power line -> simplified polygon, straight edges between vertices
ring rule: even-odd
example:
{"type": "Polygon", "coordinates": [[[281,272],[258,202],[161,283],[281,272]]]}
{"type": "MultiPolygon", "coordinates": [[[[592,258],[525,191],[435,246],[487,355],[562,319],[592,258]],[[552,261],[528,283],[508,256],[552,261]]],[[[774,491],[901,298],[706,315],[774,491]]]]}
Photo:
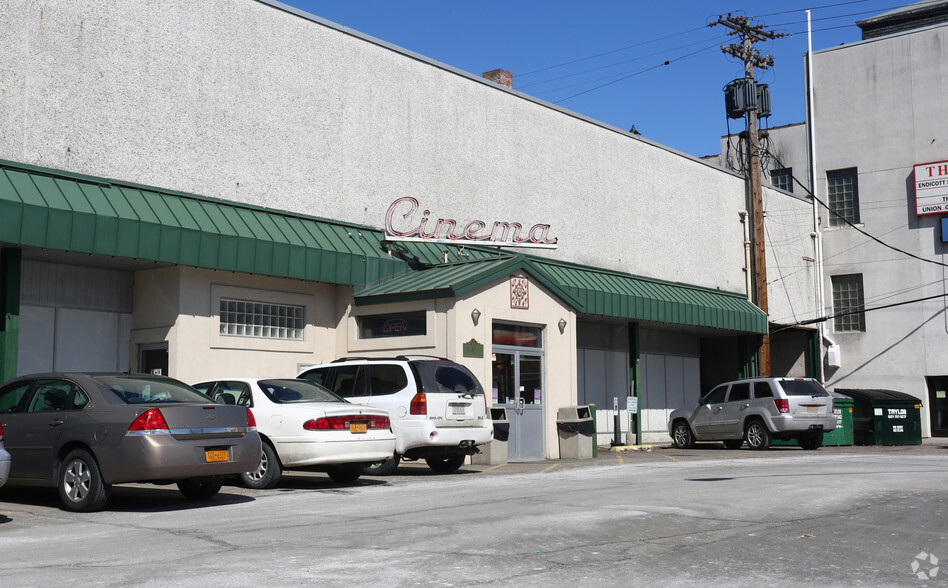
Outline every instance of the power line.
{"type": "MultiPolygon", "coordinates": [[[[836,217],[858,232],[878,243],[894,251],[923,262],[929,263],[943,267],[948,267],[948,264],[919,256],[915,254],[898,248],[885,242],[871,234],[865,231],[838,213],[817,197],[796,176],[791,174],[792,179],[802,188],[807,192],[807,196],[813,199],[836,217]]],[[[784,165],[774,153],[768,153],[782,168],[787,169],[784,165]]]]}
{"type": "Polygon", "coordinates": [[[839,317],[875,311],[931,300],[948,296],[944,293],[936,295],[870,308],[862,308],[855,310],[851,310],[821,317],[800,321],[774,330],[771,332],[777,332],[795,327],[824,322],[839,317]]]}
{"type": "MultiPolygon", "coordinates": [[[[517,77],[521,78],[545,71],[562,67],[631,49],[704,30],[706,26],[694,28],[666,35],[652,39],[595,54],[574,59],[564,62],[543,67],[523,73],[519,73],[517,77]]],[[[836,7],[862,3],[870,0],[851,0],[851,1],[815,6],[807,8],[757,15],[750,18],[757,18],[802,12],[808,10],[812,10],[836,7]]]]}
{"type": "MultiPolygon", "coordinates": [[[[659,51],[652,53],[617,62],[610,63],[602,66],[581,70],[577,72],[563,75],[518,86],[520,89],[524,89],[533,87],[557,80],[573,77],[623,64],[641,60],[649,57],[653,57],[660,54],[673,52],[682,49],[696,45],[705,43],[711,39],[702,39],[702,40],[665,50],[659,51]]],[[[719,41],[724,39],[722,38],[715,42],[715,47],[719,41]]],[[[587,83],[596,80],[587,80],[587,83]]],[[[616,76],[622,74],[612,74],[616,76]]]]}
{"type": "Polygon", "coordinates": [[[524,73],[518,75],[518,77],[523,77],[544,71],[576,63],[627,50],[633,48],[691,33],[705,29],[704,26],[668,35],[647,41],[642,42],[616,49],[589,56],[584,57],[534,70],[524,73]]]}
{"type": "Polygon", "coordinates": [[[565,101],[619,82],[652,70],[669,65],[674,62],[680,61],[707,51],[718,48],[718,43],[715,44],[677,58],[672,59],[630,74],[623,77],[589,89],[572,95],[553,102],[555,104],[559,104],[565,101]]]}

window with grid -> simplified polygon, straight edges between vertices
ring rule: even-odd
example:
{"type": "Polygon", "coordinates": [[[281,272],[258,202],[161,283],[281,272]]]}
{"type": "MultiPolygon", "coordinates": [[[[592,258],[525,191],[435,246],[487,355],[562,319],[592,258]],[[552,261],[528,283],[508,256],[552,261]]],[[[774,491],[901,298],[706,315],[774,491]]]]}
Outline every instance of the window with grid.
{"type": "Polygon", "coordinates": [[[220,335],[289,340],[302,340],[304,323],[304,307],[300,306],[221,298],[220,303],[220,335]]]}
{"type": "Polygon", "coordinates": [[[774,169],[770,171],[771,182],[774,187],[784,190],[788,192],[793,192],[793,175],[792,168],[782,168],[778,169],[774,169]]]}
{"type": "Polygon", "coordinates": [[[865,323],[863,282],[861,274],[832,276],[834,325],[835,332],[862,332],[866,330],[865,323]]]}
{"type": "Polygon", "coordinates": [[[827,204],[830,210],[829,219],[829,226],[846,226],[846,221],[855,224],[860,222],[859,213],[857,168],[848,168],[827,172],[827,204]]]}

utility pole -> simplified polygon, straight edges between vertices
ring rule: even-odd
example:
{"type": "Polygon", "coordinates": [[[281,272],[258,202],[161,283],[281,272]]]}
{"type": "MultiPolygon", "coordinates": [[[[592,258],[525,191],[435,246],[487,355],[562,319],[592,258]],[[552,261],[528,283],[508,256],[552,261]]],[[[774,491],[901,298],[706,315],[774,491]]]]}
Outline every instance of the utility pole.
{"type": "MultiPolygon", "coordinates": [[[[755,105],[747,110],[747,132],[749,165],[750,207],[753,220],[753,271],[756,303],[761,310],[768,314],[768,300],[763,218],[762,187],[758,125],[758,106],[755,99],[755,105]]],[[[745,78],[749,83],[751,88],[755,88],[755,67],[763,70],[772,66],[774,62],[772,56],[763,56],[753,47],[753,43],[778,38],[784,35],[763,30],[762,25],[752,26],[747,17],[730,15],[726,18],[722,17],[708,26],[722,25],[732,30],[727,34],[739,36],[741,43],[721,47],[722,51],[735,57],[744,62],[745,68],[745,78]]],[[[770,335],[769,331],[763,335],[759,349],[759,368],[760,376],[766,377],[771,375],[770,335]]]]}

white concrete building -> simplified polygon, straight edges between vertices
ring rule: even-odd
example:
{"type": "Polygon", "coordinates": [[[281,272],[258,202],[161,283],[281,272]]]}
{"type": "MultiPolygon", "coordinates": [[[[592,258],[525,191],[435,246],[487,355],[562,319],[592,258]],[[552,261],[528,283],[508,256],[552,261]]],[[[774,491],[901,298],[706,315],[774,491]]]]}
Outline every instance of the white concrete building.
{"type": "MultiPolygon", "coordinates": [[[[0,33],[0,157],[4,173],[0,178],[0,275],[4,283],[3,380],[15,373],[71,369],[157,369],[188,382],[224,376],[293,375],[299,366],[349,355],[434,354],[467,364],[490,390],[503,378],[514,378],[528,409],[507,402],[514,432],[511,459],[557,457],[556,410],[563,406],[592,403],[610,408],[613,399],[636,395],[642,410],[637,426],[645,439],[664,439],[665,415],[720,380],[752,372],[758,337],[767,327],[766,318],[748,302],[744,266],[744,179],[695,158],[275,2],[244,0],[148,2],[79,0],[66,2],[4,2],[0,33]],[[524,235],[556,239],[556,249],[501,250],[476,243],[386,240],[386,214],[409,197],[419,208],[406,218],[401,207],[388,216],[403,231],[420,225],[432,232],[438,218],[487,232],[494,222],[520,223],[524,235]],[[380,336],[371,325],[390,319],[412,326],[406,336],[380,336]]],[[[768,189],[770,259],[798,266],[771,296],[771,315],[813,318],[815,267],[798,261],[809,256],[810,206],[802,199],[768,189]]],[[[811,331],[777,337],[774,354],[784,373],[809,374],[815,364],[811,331]]],[[[599,430],[610,435],[611,415],[600,411],[599,430]]]]}
{"type": "MultiPolygon", "coordinates": [[[[945,225],[948,176],[948,76],[948,1],[926,0],[860,21],[863,41],[815,51],[812,58],[814,103],[811,124],[815,139],[816,184],[822,240],[823,294],[825,344],[839,346],[823,367],[827,387],[838,389],[888,389],[909,393],[920,400],[923,435],[948,435],[948,315],[945,310],[948,229],[945,225]]],[[[808,186],[810,165],[805,125],[790,125],[769,130],[769,149],[779,157],[770,159],[770,169],[792,168],[793,175],[808,186]]],[[[722,166],[727,143],[728,137],[722,138],[722,166]]],[[[797,183],[794,194],[804,192],[797,183]]],[[[771,322],[784,322],[772,314],[771,322]]]]}

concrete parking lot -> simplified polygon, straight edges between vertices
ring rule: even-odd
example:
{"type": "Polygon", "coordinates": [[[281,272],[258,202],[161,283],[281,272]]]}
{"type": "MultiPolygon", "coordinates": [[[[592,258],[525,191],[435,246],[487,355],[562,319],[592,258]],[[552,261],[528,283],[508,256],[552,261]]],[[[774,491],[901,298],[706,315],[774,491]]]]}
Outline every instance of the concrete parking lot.
{"type": "Polygon", "coordinates": [[[918,555],[948,557],[948,442],[927,440],[922,446],[825,448],[812,452],[789,446],[759,453],[710,445],[685,451],[657,446],[650,451],[602,452],[596,460],[557,460],[489,466],[464,466],[457,474],[437,475],[422,464],[407,464],[388,478],[364,478],[352,485],[333,484],[324,474],[290,473],[276,490],[253,491],[230,485],[208,503],[186,501],[175,488],[133,484],[116,487],[105,510],[93,514],[60,511],[55,491],[11,488],[0,489],[0,541],[4,586],[37,586],[61,583],[158,586],[337,585],[368,584],[390,586],[573,586],[606,585],[659,586],[755,585],[798,586],[805,583],[833,586],[938,585],[945,575],[918,579],[938,567],[918,555]]]}

